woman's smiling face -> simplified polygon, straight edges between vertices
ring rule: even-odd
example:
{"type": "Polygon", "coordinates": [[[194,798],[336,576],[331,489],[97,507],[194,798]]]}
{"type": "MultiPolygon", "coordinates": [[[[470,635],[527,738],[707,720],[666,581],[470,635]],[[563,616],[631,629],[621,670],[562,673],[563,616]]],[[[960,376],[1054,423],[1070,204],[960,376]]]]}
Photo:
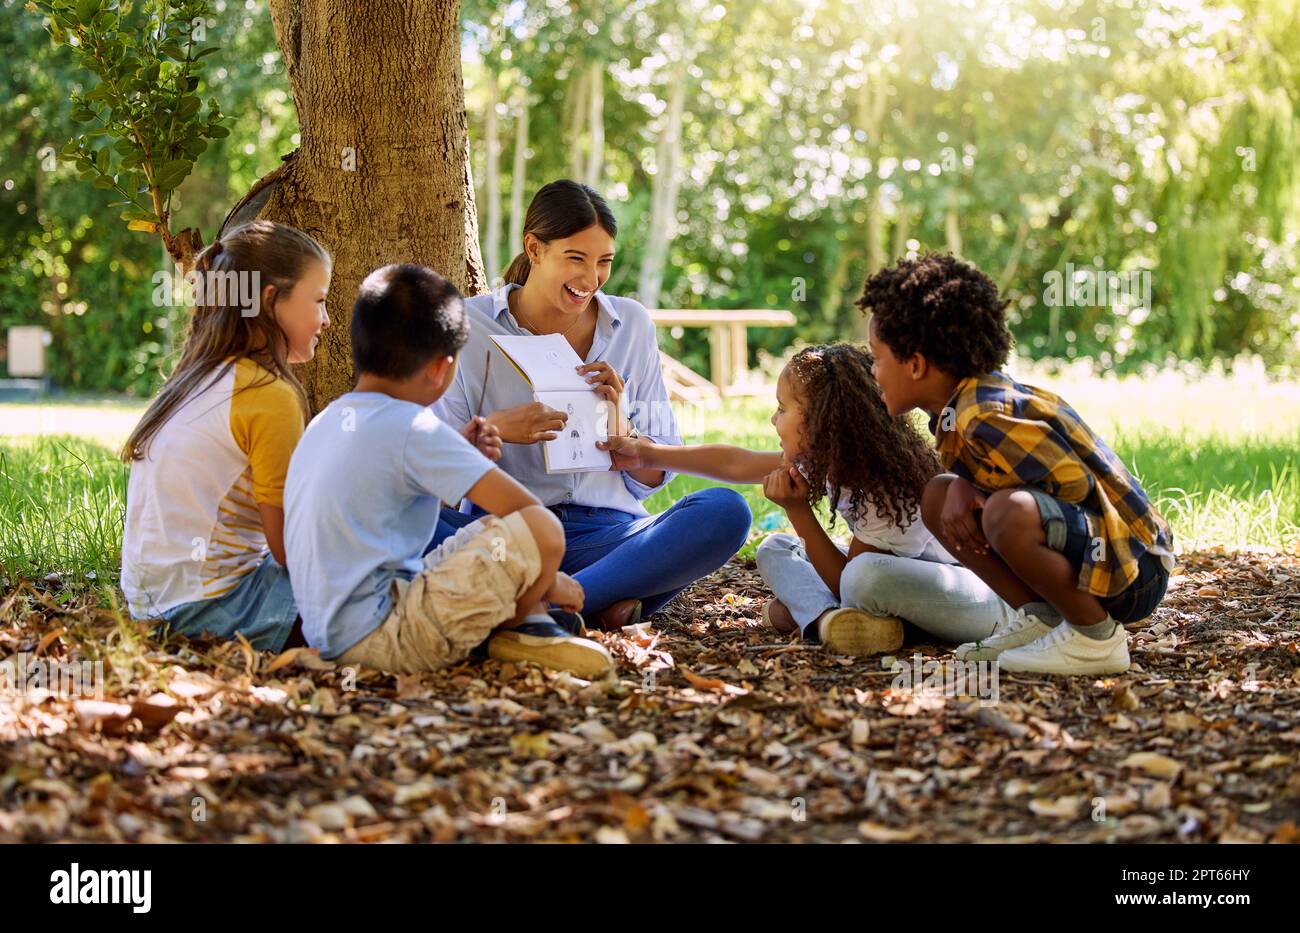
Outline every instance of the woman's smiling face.
{"type": "Polygon", "coordinates": [[[527,287],[534,290],[555,310],[566,315],[576,315],[585,310],[596,292],[609,279],[614,253],[614,238],[596,222],[572,236],[544,243],[530,234],[526,246],[530,257],[534,262],[529,272],[527,287]]]}

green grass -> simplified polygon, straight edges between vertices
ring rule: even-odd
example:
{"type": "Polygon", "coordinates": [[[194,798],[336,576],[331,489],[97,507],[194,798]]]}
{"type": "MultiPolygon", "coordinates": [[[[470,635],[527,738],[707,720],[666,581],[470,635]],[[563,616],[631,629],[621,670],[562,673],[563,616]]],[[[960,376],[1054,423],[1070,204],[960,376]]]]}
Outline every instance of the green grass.
{"type": "MultiPolygon", "coordinates": [[[[1158,511],[1173,525],[1179,549],[1189,550],[1218,545],[1235,549],[1271,547],[1293,552],[1300,544],[1300,428],[1281,438],[1262,439],[1256,435],[1233,437],[1218,434],[1196,437],[1170,431],[1159,424],[1119,430],[1106,439],[1150,494],[1158,511]]],[[[754,412],[746,418],[743,406],[719,414],[719,424],[691,439],[701,442],[728,442],[770,449],[776,445],[766,422],[754,412]]],[[[734,486],[747,498],[755,517],[755,528],[767,531],[785,527],[784,514],[764,498],[758,486],[734,486]]],[[[693,477],[680,476],[646,503],[649,510],[658,512],[688,492],[717,484],[693,477]]],[[[752,554],[758,539],[753,536],[743,554],[752,554]]]]}
{"type": "MultiPolygon", "coordinates": [[[[1069,399],[1130,466],[1174,528],[1180,549],[1272,547],[1294,552],[1300,545],[1300,386],[1214,376],[1195,381],[1161,375],[1148,381],[1039,376],[1029,380],[1054,388],[1069,399]]],[[[127,471],[113,453],[142,407],[136,401],[117,405],[97,401],[92,405],[0,406],[0,431],[23,436],[0,436],[0,574],[9,580],[58,573],[74,584],[107,587],[117,579],[127,471]],[[38,411],[41,428],[59,433],[28,434],[38,411]],[[24,417],[10,419],[11,409],[24,417]]],[[[718,409],[682,412],[681,420],[688,441],[731,443],[774,450],[769,399],[732,399],[718,409]]],[[[755,515],[755,532],[743,553],[751,554],[762,534],[785,526],[783,514],[763,498],[759,487],[740,486],[755,515]]],[[[688,492],[717,484],[681,475],[647,502],[649,510],[658,512],[688,492]]]]}
{"type": "Polygon", "coordinates": [[[95,584],[116,581],[119,570],[127,471],[109,448],[94,442],[67,435],[0,439],[0,574],[8,579],[41,578],[54,572],[74,582],[95,584]]]}

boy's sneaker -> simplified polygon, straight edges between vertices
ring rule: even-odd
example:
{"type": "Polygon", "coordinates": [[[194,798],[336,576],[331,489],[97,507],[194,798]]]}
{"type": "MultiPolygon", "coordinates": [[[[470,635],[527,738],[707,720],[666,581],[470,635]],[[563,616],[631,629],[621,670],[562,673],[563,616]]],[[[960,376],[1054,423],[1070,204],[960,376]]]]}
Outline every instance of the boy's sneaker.
{"type": "Polygon", "coordinates": [[[1029,644],[1006,651],[998,657],[999,668],[1004,671],[1075,675],[1119,674],[1130,668],[1126,629],[1117,623],[1111,636],[1105,640],[1092,639],[1076,630],[1065,621],[1048,634],[1029,644]]]}
{"type": "Polygon", "coordinates": [[[574,636],[581,636],[586,629],[584,620],[581,614],[557,608],[548,609],[548,616],[558,625],[574,636]]]}
{"type": "Polygon", "coordinates": [[[960,644],[953,653],[958,660],[989,661],[999,657],[1003,652],[1023,646],[1036,641],[1055,630],[1036,616],[1017,609],[1017,613],[1004,623],[995,628],[989,637],[978,641],[960,644]]]}
{"type": "Polygon", "coordinates": [[[818,634],[823,644],[836,653],[857,656],[867,656],[896,650],[902,645],[904,635],[902,623],[897,617],[877,615],[858,609],[843,607],[829,611],[818,621],[818,634]]]}
{"type": "Polygon", "coordinates": [[[612,659],[604,647],[593,640],[572,636],[570,632],[547,616],[531,616],[517,627],[494,631],[487,644],[489,657],[503,661],[530,661],[551,669],[567,671],[585,679],[596,679],[604,676],[613,666],[612,659]]]}

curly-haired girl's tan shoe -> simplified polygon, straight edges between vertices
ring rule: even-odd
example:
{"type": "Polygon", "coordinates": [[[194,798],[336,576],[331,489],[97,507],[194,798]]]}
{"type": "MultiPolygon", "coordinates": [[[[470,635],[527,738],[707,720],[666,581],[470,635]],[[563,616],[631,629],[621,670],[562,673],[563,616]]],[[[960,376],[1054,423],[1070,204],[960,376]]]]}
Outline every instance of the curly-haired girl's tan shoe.
{"type": "Polygon", "coordinates": [[[868,656],[896,650],[902,646],[904,633],[901,621],[897,617],[877,615],[855,608],[840,608],[827,611],[818,622],[819,637],[828,649],[837,653],[855,656],[868,656]]]}

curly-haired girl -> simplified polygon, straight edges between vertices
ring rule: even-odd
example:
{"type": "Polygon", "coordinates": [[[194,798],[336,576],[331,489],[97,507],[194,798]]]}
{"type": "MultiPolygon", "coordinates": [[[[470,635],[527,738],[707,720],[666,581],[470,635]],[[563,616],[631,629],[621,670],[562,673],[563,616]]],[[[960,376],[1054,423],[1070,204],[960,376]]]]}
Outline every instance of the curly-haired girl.
{"type": "Polygon", "coordinates": [[[785,510],[798,537],[777,533],[764,540],[756,553],[759,571],[777,596],[764,607],[764,621],[785,634],[795,630],[844,654],[867,655],[897,649],[902,643],[902,618],[943,639],[959,642],[987,636],[1012,611],[973,573],[960,566],[924,527],[919,509],[926,484],[940,469],[935,453],[905,418],[889,416],[871,372],[872,360],[866,349],[846,343],[805,348],[791,359],[777,381],[777,409],[771,420],[780,441],[780,452],[759,452],[727,445],[668,446],[633,437],[611,437],[604,447],[612,452],[618,469],[653,466],[736,483],[762,483],[765,496],[785,510]],[[847,551],[835,544],[815,517],[814,506],[828,494],[854,535],[847,551]]]}

